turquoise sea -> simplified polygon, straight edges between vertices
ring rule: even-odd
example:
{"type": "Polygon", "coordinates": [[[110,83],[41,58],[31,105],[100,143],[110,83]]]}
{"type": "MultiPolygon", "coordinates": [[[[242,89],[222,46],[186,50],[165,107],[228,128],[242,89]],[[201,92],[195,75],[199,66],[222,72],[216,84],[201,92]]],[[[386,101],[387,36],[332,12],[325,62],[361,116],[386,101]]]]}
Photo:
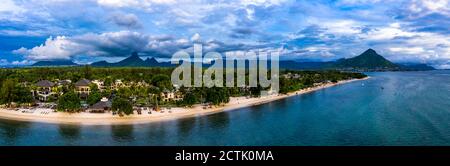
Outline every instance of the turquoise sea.
{"type": "Polygon", "coordinates": [[[51,124],[0,120],[0,145],[151,145],[259,145],[263,146],[278,145],[358,145],[399,145],[403,146],[418,145],[450,145],[450,71],[445,71],[366,73],[373,78],[367,80],[350,83],[257,106],[206,116],[163,122],[135,125],[107,126],[84,126],[51,124]]]}

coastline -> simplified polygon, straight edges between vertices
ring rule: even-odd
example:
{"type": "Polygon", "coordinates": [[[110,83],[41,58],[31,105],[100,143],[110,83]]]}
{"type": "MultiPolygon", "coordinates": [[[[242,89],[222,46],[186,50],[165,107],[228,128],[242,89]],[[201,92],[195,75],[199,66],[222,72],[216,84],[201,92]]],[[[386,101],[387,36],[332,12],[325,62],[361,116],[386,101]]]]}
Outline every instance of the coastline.
{"type": "Polygon", "coordinates": [[[0,119],[20,121],[63,124],[92,125],[123,125],[138,124],[173,120],[185,118],[209,115],[226,111],[230,111],[238,109],[262,104],[290,97],[304,94],[327,88],[334,86],[357,81],[369,79],[370,77],[359,79],[353,79],[340,81],[336,83],[327,83],[315,87],[304,89],[286,94],[274,95],[266,96],[257,98],[235,97],[230,98],[230,102],[223,106],[203,109],[201,105],[197,105],[191,108],[184,108],[178,107],[170,109],[163,109],[164,113],[152,111],[152,114],[143,113],[142,115],[135,114],[128,116],[120,117],[117,115],[113,115],[110,113],[101,113],[97,114],[93,113],[74,113],[52,112],[48,110],[41,110],[30,113],[22,113],[22,111],[18,111],[7,109],[0,109],[0,119]]]}

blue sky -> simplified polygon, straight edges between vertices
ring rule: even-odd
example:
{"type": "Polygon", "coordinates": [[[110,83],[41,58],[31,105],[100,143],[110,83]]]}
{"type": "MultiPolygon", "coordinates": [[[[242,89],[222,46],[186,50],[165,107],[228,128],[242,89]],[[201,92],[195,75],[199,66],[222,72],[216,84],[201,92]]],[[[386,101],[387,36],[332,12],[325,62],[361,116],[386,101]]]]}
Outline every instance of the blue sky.
{"type": "Polygon", "coordinates": [[[79,63],[88,63],[99,60],[118,61],[129,55],[133,51],[138,51],[142,57],[157,57],[161,59],[169,58],[174,52],[181,50],[191,50],[194,43],[202,43],[205,51],[217,51],[222,52],[236,50],[276,50],[281,51],[283,59],[326,61],[355,56],[370,48],[376,49],[378,53],[395,62],[412,62],[427,63],[439,68],[450,68],[450,0],[318,0],[314,1],[306,0],[291,1],[287,0],[244,0],[228,1],[214,0],[210,1],[148,0],[3,0],[0,9],[0,65],[24,65],[43,60],[72,60],[79,63]]]}

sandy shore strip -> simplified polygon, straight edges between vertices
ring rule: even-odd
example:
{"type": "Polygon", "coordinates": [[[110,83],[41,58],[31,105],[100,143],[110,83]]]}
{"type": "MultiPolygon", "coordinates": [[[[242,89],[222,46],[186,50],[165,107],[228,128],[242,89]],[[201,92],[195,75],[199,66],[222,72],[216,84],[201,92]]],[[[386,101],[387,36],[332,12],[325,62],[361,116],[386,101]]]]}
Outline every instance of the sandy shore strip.
{"type": "Polygon", "coordinates": [[[284,95],[273,95],[256,98],[238,97],[234,97],[230,98],[230,102],[223,106],[204,109],[201,105],[197,105],[191,108],[178,108],[164,109],[160,112],[151,111],[151,114],[148,114],[148,111],[143,111],[141,115],[135,114],[128,116],[121,117],[117,115],[113,115],[110,113],[87,113],[83,112],[79,113],[73,113],[53,112],[53,110],[36,108],[38,109],[0,109],[0,119],[49,123],[66,124],[95,125],[117,125],[138,124],[173,120],[183,118],[201,116],[228,111],[261,104],[289,97],[303,94],[338,85],[360,80],[368,79],[369,77],[361,79],[356,79],[341,81],[337,83],[327,83],[316,87],[304,89],[284,95]]]}

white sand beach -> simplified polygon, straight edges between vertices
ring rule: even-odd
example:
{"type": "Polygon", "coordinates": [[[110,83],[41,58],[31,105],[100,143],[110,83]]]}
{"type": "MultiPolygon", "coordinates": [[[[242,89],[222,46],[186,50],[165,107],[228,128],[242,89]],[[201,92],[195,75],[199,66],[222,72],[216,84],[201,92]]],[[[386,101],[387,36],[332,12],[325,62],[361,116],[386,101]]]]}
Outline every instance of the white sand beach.
{"type": "Polygon", "coordinates": [[[41,122],[48,123],[73,124],[90,125],[105,125],[128,124],[137,124],[171,120],[190,117],[201,116],[242,108],[265,103],[297,95],[299,95],[330,87],[342,84],[360,80],[368,79],[369,77],[362,79],[356,79],[341,81],[337,83],[327,83],[313,88],[309,88],[301,90],[284,95],[273,95],[256,98],[236,97],[232,97],[229,102],[223,106],[204,109],[201,105],[197,105],[191,108],[178,108],[164,109],[160,112],[151,111],[151,114],[147,113],[150,111],[143,111],[141,115],[135,114],[128,116],[121,117],[117,115],[113,115],[110,113],[87,113],[83,112],[79,113],[71,113],[55,112],[50,109],[42,109],[38,108],[34,109],[0,109],[0,119],[23,121],[41,122]]]}

